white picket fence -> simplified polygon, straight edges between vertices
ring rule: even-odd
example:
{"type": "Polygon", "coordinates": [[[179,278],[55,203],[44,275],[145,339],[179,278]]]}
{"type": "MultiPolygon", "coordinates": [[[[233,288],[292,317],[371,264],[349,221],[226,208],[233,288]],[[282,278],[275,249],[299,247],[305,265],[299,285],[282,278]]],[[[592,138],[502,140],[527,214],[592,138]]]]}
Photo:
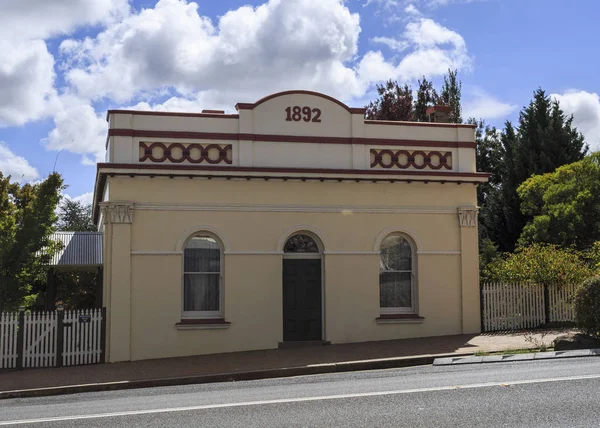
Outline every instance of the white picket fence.
{"type": "Polygon", "coordinates": [[[572,300],[576,289],[576,285],[556,285],[548,286],[546,292],[543,285],[537,284],[511,283],[487,283],[481,285],[482,308],[482,326],[484,331],[518,330],[537,327],[547,322],[574,321],[574,312],[572,300]]]}
{"type": "Polygon", "coordinates": [[[66,366],[98,363],[102,362],[105,343],[105,309],[97,309],[45,312],[24,312],[0,313],[0,369],[66,366]]]}
{"type": "Polygon", "coordinates": [[[19,313],[8,313],[0,312],[0,369],[11,368],[16,367],[18,355],[17,350],[17,334],[19,319],[19,313]]]}

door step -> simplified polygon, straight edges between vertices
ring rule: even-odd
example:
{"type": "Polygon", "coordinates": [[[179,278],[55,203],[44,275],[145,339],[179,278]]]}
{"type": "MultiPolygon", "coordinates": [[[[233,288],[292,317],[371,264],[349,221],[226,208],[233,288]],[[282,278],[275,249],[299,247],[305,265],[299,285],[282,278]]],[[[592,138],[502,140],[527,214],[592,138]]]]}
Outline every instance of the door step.
{"type": "Polygon", "coordinates": [[[319,346],[331,345],[330,341],[319,340],[321,341],[293,341],[279,342],[279,349],[300,348],[319,346]]]}

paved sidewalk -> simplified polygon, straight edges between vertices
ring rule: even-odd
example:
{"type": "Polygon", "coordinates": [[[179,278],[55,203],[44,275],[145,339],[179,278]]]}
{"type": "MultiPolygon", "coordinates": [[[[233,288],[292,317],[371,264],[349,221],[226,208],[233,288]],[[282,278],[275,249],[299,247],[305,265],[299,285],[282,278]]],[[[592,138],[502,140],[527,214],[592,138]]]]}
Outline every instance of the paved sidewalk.
{"type": "MultiPolygon", "coordinates": [[[[534,341],[527,341],[524,333],[489,333],[478,335],[463,335],[335,345],[245,352],[95,365],[55,368],[0,371],[0,396],[6,391],[116,382],[134,385],[137,381],[140,386],[154,386],[149,381],[153,380],[216,375],[212,381],[227,380],[227,375],[231,375],[231,379],[243,379],[242,373],[262,371],[262,377],[271,377],[299,374],[306,374],[331,371],[354,370],[386,367],[380,363],[390,360],[388,367],[430,364],[434,357],[466,355],[479,351],[491,352],[514,349],[534,348],[542,341],[549,345],[559,335],[568,333],[568,330],[552,330],[533,333],[534,341]]],[[[193,378],[186,383],[195,383],[193,378]]],[[[261,378],[255,375],[247,378],[261,378]]],[[[178,384],[173,381],[164,384],[178,384]]]]}

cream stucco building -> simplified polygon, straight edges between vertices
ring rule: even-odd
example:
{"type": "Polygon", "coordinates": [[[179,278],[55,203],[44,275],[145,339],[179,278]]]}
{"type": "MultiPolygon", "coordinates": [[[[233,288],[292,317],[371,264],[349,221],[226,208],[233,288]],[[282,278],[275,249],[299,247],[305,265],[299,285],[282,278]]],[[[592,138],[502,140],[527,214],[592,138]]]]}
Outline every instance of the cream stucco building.
{"type": "Polygon", "coordinates": [[[471,333],[480,331],[476,198],[476,184],[487,181],[487,174],[476,172],[474,130],[472,126],[443,123],[408,123],[365,120],[363,108],[350,108],[329,96],[305,91],[289,91],[268,96],[253,104],[238,104],[235,116],[214,110],[195,114],[129,111],[108,111],[107,162],[98,164],[93,215],[104,235],[104,303],[108,310],[107,360],[120,361],[275,348],[282,343],[302,341],[340,343],[471,333]]]}

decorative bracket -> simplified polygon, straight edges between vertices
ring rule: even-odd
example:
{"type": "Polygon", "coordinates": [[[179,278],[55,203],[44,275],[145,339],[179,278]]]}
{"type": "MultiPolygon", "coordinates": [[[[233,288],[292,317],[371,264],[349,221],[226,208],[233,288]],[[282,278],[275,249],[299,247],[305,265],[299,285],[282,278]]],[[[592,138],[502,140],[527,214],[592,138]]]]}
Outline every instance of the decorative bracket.
{"type": "Polygon", "coordinates": [[[478,209],[473,207],[462,207],[458,209],[459,223],[460,227],[477,227],[478,219],[478,209]]]}
{"type": "Polygon", "coordinates": [[[114,224],[131,224],[132,222],[134,204],[127,202],[111,202],[109,203],[101,203],[100,206],[101,211],[105,224],[111,223],[114,224]]]}

